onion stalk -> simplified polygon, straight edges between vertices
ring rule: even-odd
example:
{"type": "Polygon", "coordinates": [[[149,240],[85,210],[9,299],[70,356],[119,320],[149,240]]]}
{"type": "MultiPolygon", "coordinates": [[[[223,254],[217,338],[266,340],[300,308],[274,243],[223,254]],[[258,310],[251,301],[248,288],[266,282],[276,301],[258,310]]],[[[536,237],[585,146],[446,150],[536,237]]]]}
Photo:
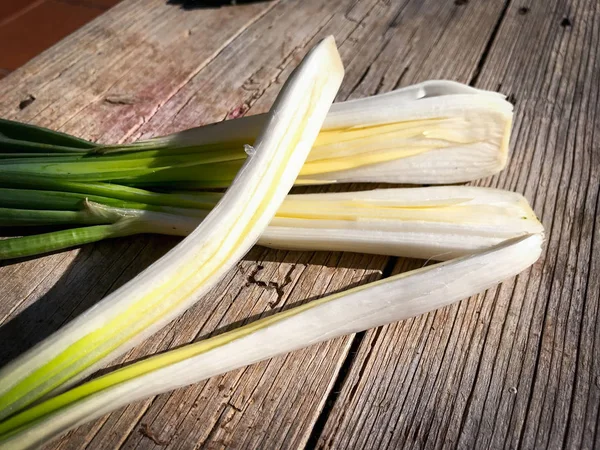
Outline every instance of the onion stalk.
{"type": "Polygon", "coordinates": [[[7,157],[20,157],[29,156],[36,157],[42,154],[46,155],[83,154],[96,146],[91,142],[77,138],[73,136],[44,128],[4,119],[0,119],[0,158],[7,157]]]}
{"type": "Polygon", "coordinates": [[[543,239],[541,233],[517,238],[473,255],[398,275],[309,302],[261,319],[229,332],[157,355],[110,372],[30,408],[0,423],[0,447],[15,449],[33,448],[83,423],[101,416],[129,403],[178,388],[250,364],[326,340],[415,316],[440,308],[489,288],[527,268],[539,258],[543,239]]]}
{"type": "Polygon", "coordinates": [[[196,229],[177,246],[135,278],[29,351],[0,370],[0,418],[7,417],[51,392],[65,387],[92,372],[100,365],[124,353],[186,310],[213,286],[253,245],[267,226],[293,184],[318,134],[343,78],[343,68],[333,37],[328,37],[313,48],[288,79],[277,98],[246,162],[221,200],[196,229]]]}
{"type": "MultiPolygon", "coordinates": [[[[470,181],[495,174],[505,167],[508,155],[508,144],[512,119],[512,106],[501,94],[480,90],[451,81],[429,81],[380,95],[334,104],[295,184],[325,184],[339,182],[375,182],[421,184],[444,184],[470,181]]],[[[29,152],[28,148],[39,144],[24,141],[23,154],[3,153],[0,139],[0,170],[6,178],[18,177],[44,177],[61,181],[88,183],[109,182],[138,187],[159,187],[193,189],[227,187],[247,157],[243,144],[254,140],[268,118],[262,114],[212,124],[166,136],[120,145],[96,146],[83,152],[78,147],[66,155],[59,151],[41,156],[29,152]]],[[[37,150],[48,150],[47,146],[37,150]]]]}
{"type": "MultiPolygon", "coordinates": [[[[268,247],[293,250],[349,251],[438,260],[446,260],[465,255],[521,235],[541,232],[543,228],[525,198],[519,194],[497,189],[463,186],[384,189],[355,192],[288,195],[257,243],[268,247]]],[[[5,196],[14,200],[3,202],[0,198],[0,226],[54,225],[95,225],[0,241],[0,260],[34,255],[98,241],[105,238],[126,236],[141,233],[151,233],[186,236],[193,231],[222,196],[218,193],[198,193],[194,195],[171,195],[180,200],[196,201],[197,208],[181,208],[133,203],[97,196],[88,198],[82,194],[60,193],[44,192],[39,198],[36,191],[14,190],[5,196]],[[3,208],[11,203],[59,209],[72,208],[65,211],[3,208]]]]}

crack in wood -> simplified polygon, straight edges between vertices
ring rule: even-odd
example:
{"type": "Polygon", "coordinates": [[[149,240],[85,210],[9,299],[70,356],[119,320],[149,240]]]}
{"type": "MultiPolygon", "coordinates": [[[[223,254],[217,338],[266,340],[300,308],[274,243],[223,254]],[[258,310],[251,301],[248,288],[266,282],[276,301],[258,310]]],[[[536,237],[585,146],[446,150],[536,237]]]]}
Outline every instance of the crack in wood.
{"type": "Polygon", "coordinates": [[[243,409],[239,407],[238,407],[229,401],[225,404],[232,409],[237,412],[243,412],[243,409]]]}
{"type": "Polygon", "coordinates": [[[512,0],[505,0],[504,6],[485,46],[481,56],[477,64],[474,72],[468,84],[471,86],[476,86],[482,70],[491,51],[493,45],[498,35],[501,26],[505,19],[512,0]]]}
{"type": "Polygon", "coordinates": [[[267,302],[271,308],[275,308],[281,305],[285,292],[284,290],[293,280],[291,276],[297,265],[293,263],[286,273],[283,282],[281,283],[274,281],[264,281],[256,279],[256,277],[265,267],[259,264],[258,263],[247,276],[246,286],[255,285],[266,289],[267,290],[275,290],[277,297],[276,301],[267,302]]]}
{"type": "Polygon", "coordinates": [[[171,442],[168,440],[164,440],[160,439],[150,427],[147,423],[142,423],[139,429],[140,434],[149,439],[157,445],[161,446],[165,446],[169,444],[171,442]]]}
{"type": "Polygon", "coordinates": [[[104,101],[107,103],[114,105],[132,105],[136,103],[136,98],[133,96],[125,94],[117,94],[113,95],[105,96],[104,101]]]}
{"type": "Polygon", "coordinates": [[[398,79],[394,85],[393,90],[395,90],[401,87],[402,86],[402,82],[404,78],[410,69],[410,65],[407,65],[402,71],[399,78],[398,79]]]}

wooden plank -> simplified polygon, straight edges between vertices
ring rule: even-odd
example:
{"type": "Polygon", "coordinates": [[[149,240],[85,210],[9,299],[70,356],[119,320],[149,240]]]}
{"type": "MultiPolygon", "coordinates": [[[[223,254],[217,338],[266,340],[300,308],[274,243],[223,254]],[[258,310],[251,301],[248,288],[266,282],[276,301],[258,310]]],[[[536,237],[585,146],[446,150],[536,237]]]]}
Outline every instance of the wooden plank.
{"type": "MultiPolygon", "coordinates": [[[[124,1],[7,77],[0,86],[0,113],[5,117],[61,129],[90,138],[102,138],[112,142],[113,136],[106,134],[111,128],[107,124],[115,113],[119,114],[121,126],[128,129],[143,121],[157,107],[173,95],[195,74],[218,54],[236,36],[277,4],[279,0],[242,5],[236,8],[211,8],[199,10],[184,11],[161,0],[124,1]],[[97,103],[105,105],[103,121],[84,124],[68,124],[82,113],[84,108],[97,103]],[[116,95],[126,95],[136,102],[132,105],[115,105],[105,100],[116,95]],[[37,99],[25,109],[19,109],[19,103],[30,94],[37,99]],[[137,81],[135,85],[122,86],[124,80],[137,81]],[[130,114],[123,115],[123,109],[130,114]]],[[[122,134],[115,137],[122,139],[122,134]]]]}
{"type": "MultiPolygon", "coordinates": [[[[118,446],[126,438],[122,446],[126,448],[160,447],[165,441],[172,448],[194,447],[200,441],[208,448],[226,446],[235,448],[300,447],[306,440],[340,363],[350,343],[349,338],[340,340],[280,358],[194,386],[140,405],[132,405],[121,414],[114,414],[98,429],[96,424],[84,427],[64,441],[63,447],[69,448],[86,443],[91,447],[102,445],[118,446]]],[[[177,114],[177,127],[192,126],[200,112],[194,98],[208,98],[223,102],[220,112],[215,106],[215,118],[222,118],[222,113],[245,104],[254,112],[270,103],[283,76],[277,74],[287,72],[310,43],[327,33],[334,32],[340,44],[344,57],[349,59],[355,56],[357,46],[371,48],[368,59],[364,56],[354,62],[364,72],[377,56],[394,57],[392,49],[408,37],[396,31],[389,34],[389,24],[394,21],[401,5],[386,5],[379,3],[368,9],[363,2],[364,20],[351,16],[351,21],[338,12],[340,5],[336,5],[324,29],[318,20],[317,11],[306,10],[316,33],[299,45],[287,47],[285,54],[288,66],[265,67],[264,62],[280,57],[281,49],[271,45],[256,51],[269,52],[263,59],[254,56],[243,35],[231,44],[226,57],[236,63],[224,63],[218,58],[206,68],[206,79],[193,79],[173,99],[163,106],[148,125],[158,127],[177,114]],[[387,43],[384,39],[374,48],[374,42],[361,42],[377,33],[394,35],[397,41],[384,53],[387,43]],[[353,41],[343,37],[353,30],[357,35],[353,41]],[[224,80],[222,86],[205,80],[224,80]],[[248,84],[255,88],[248,93],[248,84]],[[295,55],[295,47],[301,52],[295,55]]],[[[322,263],[313,260],[299,276],[298,283],[284,300],[286,304],[316,294],[306,289],[319,277],[309,270],[323,270],[322,263]]],[[[288,12],[279,12],[276,8],[245,33],[274,33],[260,36],[266,42],[281,34],[281,30],[270,31],[288,12]]],[[[215,324],[200,320],[184,320],[196,326],[175,324],[180,342],[185,342],[214,328],[215,324]]],[[[257,303],[254,292],[241,291],[235,302],[246,318],[248,311],[263,311],[268,298],[257,303]]],[[[280,257],[270,256],[270,261],[260,261],[266,281],[273,281],[271,273],[277,273],[280,257]]],[[[374,93],[379,84],[365,77],[360,83],[352,82],[366,93],[374,93]]],[[[344,285],[344,273],[337,269],[327,292],[338,289],[344,285]]],[[[478,59],[474,53],[468,67],[461,67],[457,77],[466,77],[475,70],[478,59]]],[[[435,46],[446,23],[442,22],[437,34],[428,34],[429,40],[419,35],[424,45],[435,46]]],[[[373,276],[384,267],[385,258],[371,262],[369,274],[373,276]]],[[[237,319],[213,312],[210,316],[228,323],[237,319]]],[[[151,350],[161,349],[165,338],[158,336],[151,350]]],[[[419,10],[415,4],[409,4],[415,20],[420,20],[419,10]]],[[[306,2],[307,8],[322,6],[319,2],[306,2]]],[[[202,114],[209,114],[214,106],[202,107],[202,114]]],[[[302,38],[303,34],[299,29],[289,35],[302,38]]],[[[289,30],[293,23],[283,23],[280,28],[289,30]]],[[[429,51],[422,51],[423,57],[434,56],[429,51]]],[[[239,285],[240,281],[233,281],[228,288],[239,285]]],[[[482,31],[489,32],[490,27],[480,27],[482,31]]],[[[489,14],[489,10],[482,10],[482,16],[489,14]]],[[[416,27],[406,28],[413,34],[416,27]]],[[[417,64],[422,61],[414,55],[417,64]]],[[[206,303],[213,306],[213,299],[206,303]]]]}
{"type": "MultiPolygon", "coordinates": [[[[140,53],[127,54],[127,45],[109,33],[97,43],[99,49],[111,47],[120,55],[122,67],[135,67],[108,84],[104,78],[90,73],[84,85],[84,94],[62,96],[72,85],[79,86],[76,75],[67,84],[54,84],[51,96],[36,109],[14,110],[15,95],[2,112],[108,142],[168,132],[222,118],[241,107],[253,113],[267,109],[284,79],[310,45],[329,32],[336,36],[349,71],[340,98],[365,95],[434,76],[466,80],[472,76],[501,9],[501,3],[482,4],[469,9],[432,0],[428,2],[324,1],[303,1],[301,7],[289,1],[276,4],[267,12],[259,10],[240,27],[246,30],[224,47],[216,42],[212,53],[199,65],[197,60],[175,83],[171,67],[164,68],[165,55],[172,57],[179,42],[177,33],[203,19],[204,9],[192,19],[155,1],[156,15],[145,20],[149,30],[158,24],[172,34],[172,45],[158,45],[144,54],[148,58],[140,63],[140,53]],[[105,104],[106,93],[149,99],[130,105],[105,104]]],[[[208,447],[299,447],[305,443],[352,339],[345,338],[298,352],[144,402],[140,402],[72,432],[53,448],[163,447],[188,448],[202,442],[208,447]]],[[[177,345],[284,305],[331,292],[378,277],[386,264],[386,258],[323,253],[305,254],[254,250],[202,303],[127,356],[124,361],[177,345]],[[267,282],[277,283],[279,290],[267,289],[267,282]]],[[[8,287],[5,317],[16,317],[0,330],[10,330],[0,338],[14,340],[13,353],[31,344],[132,277],[169,248],[175,240],[141,237],[99,244],[2,269],[0,276],[8,287]],[[27,287],[26,277],[36,277],[37,287],[27,287]]],[[[27,67],[21,71],[32,79],[27,86],[41,86],[39,92],[46,93],[45,78],[27,67]]],[[[53,62],[46,79],[58,80],[71,70],[53,62]]],[[[141,2],[128,1],[111,20],[133,12],[141,2]]],[[[77,59],[78,77],[85,73],[84,64],[77,59]]],[[[88,65],[103,66],[94,62],[94,51],[90,51],[88,65]]],[[[65,52],[79,54],[73,41],[65,52]]],[[[152,39],[141,32],[131,39],[152,39]]],[[[20,79],[13,77],[2,82],[14,84],[20,79]]]]}
{"type": "Polygon", "coordinates": [[[600,34],[600,9],[597,1],[584,1],[511,3],[480,73],[476,77],[478,87],[504,91],[517,104],[512,143],[513,154],[508,169],[499,176],[477,183],[520,191],[528,197],[546,228],[546,249],[540,261],[531,270],[493,290],[437,312],[365,333],[318,440],[319,448],[516,448],[593,448],[599,445],[600,365],[594,356],[600,351],[599,305],[600,299],[600,271],[598,249],[600,154],[595,138],[599,133],[598,106],[600,63],[597,51],[600,34]]]}
{"type": "MultiPolygon", "coordinates": [[[[136,128],[195,74],[219,53],[228,42],[278,3],[244,5],[234,11],[228,8],[185,12],[160,0],[147,0],[143,2],[124,2],[81,29],[0,82],[0,116],[60,129],[87,138],[100,138],[113,142],[125,138],[110,132],[116,125],[124,130],[125,135],[136,128]],[[75,118],[88,116],[85,109],[94,104],[101,104],[106,109],[83,127],[75,118]],[[106,98],[119,93],[138,100],[132,105],[116,105],[105,102],[106,98]],[[122,90],[115,88],[118,79],[129,79],[136,89],[122,90]],[[37,99],[21,111],[19,103],[30,94],[37,99]],[[225,25],[217,27],[222,20],[225,25]],[[176,22],[181,28],[173,26],[176,22]]],[[[23,263],[0,271],[0,285],[5,286],[0,305],[0,324],[34,304],[42,296],[47,296],[51,312],[57,307],[52,298],[68,305],[66,315],[38,324],[34,338],[22,340],[32,329],[22,329],[24,337],[9,333],[10,341],[19,343],[7,349],[11,354],[0,353],[0,362],[48,334],[67,319],[77,298],[90,299],[82,306],[83,310],[104,296],[120,272],[131,263],[131,259],[116,256],[126,253],[132,256],[146,246],[142,237],[137,248],[128,249],[132,242],[110,243],[108,247],[94,252],[91,247],[76,258],[78,252],[67,252],[23,263]],[[112,272],[105,274],[93,268],[101,259],[112,272]],[[60,290],[62,286],[81,283],[83,279],[88,281],[77,290],[60,290]],[[66,267],[77,265],[76,270],[65,273],[66,267]],[[114,256],[107,259],[103,254],[115,252],[114,256]]],[[[36,317],[49,318],[38,302],[29,312],[36,317]]],[[[0,331],[0,341],[9,338],[0,331]]],[[[137,272],[144,268],[138,263],[137,272]]]]}

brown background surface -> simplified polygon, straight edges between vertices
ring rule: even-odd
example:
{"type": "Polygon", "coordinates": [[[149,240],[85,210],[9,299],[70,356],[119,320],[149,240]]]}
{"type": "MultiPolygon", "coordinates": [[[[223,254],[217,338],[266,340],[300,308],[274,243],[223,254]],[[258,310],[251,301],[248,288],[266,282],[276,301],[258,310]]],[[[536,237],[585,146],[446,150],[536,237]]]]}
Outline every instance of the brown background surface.
{"type": "Polygon", "coordinates": [[[3,44],[0,54],[0,79],[72,32],[118,3],[121,0],[0,0],[0,40],[3,44]]]}

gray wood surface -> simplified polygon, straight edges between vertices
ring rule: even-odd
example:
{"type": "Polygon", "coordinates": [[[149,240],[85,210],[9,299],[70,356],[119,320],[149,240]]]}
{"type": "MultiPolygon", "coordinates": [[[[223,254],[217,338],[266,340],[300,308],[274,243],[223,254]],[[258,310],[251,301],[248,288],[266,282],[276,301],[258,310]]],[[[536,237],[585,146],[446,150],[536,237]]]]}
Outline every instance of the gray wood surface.
{"type": "Polygon", "coordinates": [[[600,390],[598,306],[600,294],[598,182],[600,175],[600,148],[594,137],[600,130],[598,99],[600,67],[598,48],[600,18],[598,1],[576,2],[528,2],[526,10],[521,3],[510,2],[479,72],[472,80],[476,86],[506,92],[516,105],[510,166],[501,175],[478,184],[515,190],[526,194],[547,229],[546,253],[532,269],[493,291],[434,313],[359,335],[360,344],[330,411],[318,443],[324,448],[516,448],[597,448],[600,443],[598,407],[600,390]]]}
{"type": "MultiPolygon", "coordinates": [[[[102,142],[118,142],[165,133],[234,116],[267,111],[284,80],[310,46],[328,33],[335,36],[348,73],[337,99],[361,97],[428,79],[448,78],[509,94],[516,107],[511,160],[506,172],[477,184],[513,189],[526,195],[547,228],[546,252],[532,269],[498,288],[445,309],[404,322],[315,346],[126,407],[65,435],[48,449],[167,448],[405,448],[459,447],[592,448],[599,445],[600,367],[599,284],[598,195],[600,171],[598,118],[600,7],[596,0],[470,1],[414,0],[285,0],[189,10],[158,0],[126,0],[0,82],[0,116],[48,126],[102,142]],[[18,104],[32,94],[36,100],[22,110],[18,104]]],[[[121,360],[128,361],[209,335],[279,308],[422,265],[420,261],[341,253],[278,252],[257,247],[199,304],[121,360]]],[[[71,251],[0,267],[0,361],[6,361],[44,337],[121,285],[163,254],[177,241],[171,237],[142,236],[99,243],[71,251]]]]}

